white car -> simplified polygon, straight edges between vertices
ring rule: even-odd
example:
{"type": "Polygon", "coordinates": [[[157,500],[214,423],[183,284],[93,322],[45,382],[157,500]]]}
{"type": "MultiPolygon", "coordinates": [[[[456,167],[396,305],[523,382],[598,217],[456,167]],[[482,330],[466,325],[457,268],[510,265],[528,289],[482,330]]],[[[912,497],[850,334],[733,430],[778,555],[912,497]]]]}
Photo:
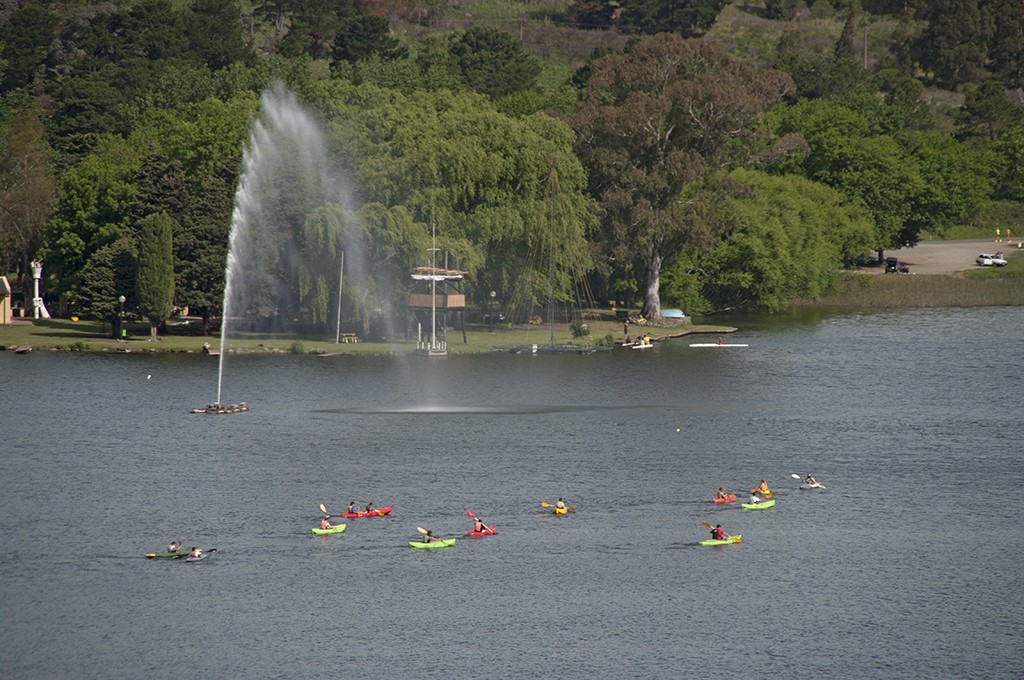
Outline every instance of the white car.
{"type": "Polygon", "coordinates": [[[1007,261],[1003,258],[1001,252],[994,255],[990,254],[980,254],[976,259],[976,263],[981,266],[1007,266],[1007,261]]]}

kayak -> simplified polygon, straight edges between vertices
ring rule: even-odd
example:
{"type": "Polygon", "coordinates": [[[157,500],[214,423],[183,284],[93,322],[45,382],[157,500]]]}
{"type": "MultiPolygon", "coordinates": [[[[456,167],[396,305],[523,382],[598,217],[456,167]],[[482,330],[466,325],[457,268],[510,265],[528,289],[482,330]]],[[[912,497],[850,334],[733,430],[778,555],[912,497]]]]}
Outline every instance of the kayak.
{"type": "Polygon", "coordinates": [[[393,506],[388,506],[379,508],[369,512],[363,512],[353,513],[349,512],[341,513],[340,517],[345,518],[370,517],[384,516],[388,514],[392,511],[393,506]]]}
{"type": "Polygon", "coordinates": [[[558,515],[567,514],[568,510],[568,508],[559,508],[555,507],[552,509],[552,513],[558,515]]]}
{"type": "Polygon", "coordinates": [[[205,560],[212,556],[213,553],[216,552],[216,547],[208,550],[204,550],[199,556],[195,557],[189,555],[184,558],[186,562],[196,562],[205,560]]]}
{"type": "Polygon", "coordinates": [[[467,532],[467,536],[474,537],[480,537],[492,535],[496,535],[496,528],[493,526],[489,526],[482,531],[472,531],[467,532]]]}
{"type": "Polygon", "coordinates": [[[456,541],[455,537],[450,539],[434,541],[429,543],[426,543],[418,541],[409,541],[408,545],[413,548],[429,549],[449,547],[455,546],[456,541]]]}
{"type": "Polygon", "coordinates": [[[727,545],[741,542],[741,535],[735,535],[727,539],[706,539],[699,542],[699,545],[704,546],[708,546],[727,545]]]}
{"type": "Polygon", "coordinates": [[[799,488],[803,490],[824,489],[827,487],[819,483],[811,484],[803,483],[799,485],[799,488]]]}
{"type": "Polygon", "coordinates": [[[741,504],[741,508],[748,510],[757,510],[773,508],[775,506],[775,502],[772,498],[772,500],[768,500],[759,502],[754,504],[748,503],[741,504]]]}
{"type": "Polygon", "coordinates": [[[736,494],[729,494],[724,498],[716,498],[712,502],[720,504],[732,502],[736,500],[736,494]]]}
{"type": "Polygon", "coordinates": [[[171,552],[159,553],[149,553],[144,556],[147,558],[170,558],[175,559],[184,557],[188,555],[188,551],[180,551],[172,553],[171,552]]]}
{"type": "Polygon", "coordinates": [[[313,535],[321,535],[334,534],[344,532],[347,526],[347,525],[343,523],[328,529],[321,529],[318,527],[310,529],[313,535]]]}

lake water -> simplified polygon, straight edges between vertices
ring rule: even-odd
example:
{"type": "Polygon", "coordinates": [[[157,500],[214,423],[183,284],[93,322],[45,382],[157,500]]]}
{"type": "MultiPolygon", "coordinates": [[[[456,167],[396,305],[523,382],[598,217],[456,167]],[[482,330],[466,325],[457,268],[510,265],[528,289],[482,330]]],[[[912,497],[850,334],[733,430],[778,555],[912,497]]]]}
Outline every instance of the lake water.
{"type": "Polygon", "coordinates": [[[718,675],[777,677],[1019,678],[1024,660],[1024,603],[1019,566],[1024,538],[1016,507],[1024,474],[1021,440],[1024,308],[991,308],[733,318],[743,348],[690,349],[688,337],[641,351],[622,350],[583,356],[477,355],[435,360],[389,357],[230,356],[225,374],[224,401],[250,403],[251,413],[228,416],[189,415],[216,397],[216,359],[195,355],[91,355],[38,352],[0,357],[0,677],[172,678],[187,671],[223,678],[670,678],[718,675]],[[396,506],[389,518],[351,520],[343,535],[311,537],[321,501],[337,513],[351,500],[396,506]],[[459,540],[454,549],[424,551],[407,548],[419,525],[447,535],[470,529],[467,508],[498,528],[498,536],[459,540]],[[777,492],[775,509],[753,512],[709,503],[718,486],[747,490],[764,477],[777,492]],[[202,563],[143,559],[175,538],[218,551],[202,563]],[[703,520],[744,536],[740,546],[697,547],[708,536],[703,520]],[[802,492],[790,475],[812,472],[828,489],[802,492]],[[556,518],[540,506],[561,496],[578,511],[556,518]]]}

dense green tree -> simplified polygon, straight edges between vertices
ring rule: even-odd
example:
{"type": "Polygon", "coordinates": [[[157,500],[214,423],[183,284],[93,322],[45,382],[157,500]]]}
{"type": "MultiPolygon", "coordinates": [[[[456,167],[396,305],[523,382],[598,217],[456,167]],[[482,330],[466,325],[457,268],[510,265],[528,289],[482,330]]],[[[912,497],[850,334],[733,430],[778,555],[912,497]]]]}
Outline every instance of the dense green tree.
{"type": "Polygon", "coordinates": [[[706,235],[701,226],[685,220],[677,201],[684,186],[708,171],[747,157],[758,117],[771,104],[779,100],[793,84],[783,73],[760,71],[753,65],[736,59],[707,42],[687,41],[670,33],[643,40],[627,54],[608,56],[593,63],[586,100],[571,121],[578,134],[577,151],[590,172],[590,191],[598,198],[606,214],[605,248],[620,261],[632,261],[643,274],[644,316],[660,318],[659,277],[664,262],[691,245],[710,245],[714,235],[706,235]]]}
{"type": "Polygon", "coordinates": [[[668,2],[661,0],[619,0],[618,5],[621,9],[621,20],[623,25],[645,33],[674,32],[687,36],[700,35],[712,26],[722,9],[728,4],[728,0],[675,0],[668,2]]]}
{"type": "Polygon", "coordinates": [[[927,0],[927,2],[918,2],[918,18],[927,22],[922,33],[915,43],[914,53],[921,67],[932,74],[939,82],[954,86],[971,81],[984,73],[987,57],[987,46],[994,29],[994,16],[983,7],[983,0],[927,0]]]}
{"type": "Polygon", "coordinates": [[[803,0],[765,0],[765,16],[770,19],[781,20],[789,20],[793,19],[797,11],[804,2],[803,0]]]}
{"type": "Polygon", "coordinates": [[[919,233],[923,231],[941,234],[953,225],[967,223],[978,213],[983,203],[991,197],[993,185],[989,167],[989,155],[984,151],[972,148],[945,134],[930,131],[914,133],[908,137],[907,148],[922,179],[923,189],[914,199],[914,210],[905,230],[904,240],[912,243],[917,241],[919,233]]]}
{"type": "Polygon", "coordinates": [[[404,58],[408,51],[395,39],[390,36],[390,26],[385,18],[373,16],[356,16],[339,22],[332,49],[332,56],[335,61],[355,62],[376,56],[386,60],[404,58]]]}
{"type": "Polygon", "coordinates": [[[0,85],[0,92],[9,92],[28,85],[43,68],[52,41],[56,34],[59,22],[59,18],[57,14],[38,3],[29,2],[14,11],[9,18],[0,28],[0,42],[4,48],[0,55],[8,64],[0,85]]]}
{"type": "Polygon", "coordinates": [[[1024,88],[1024,13],[1018,0],[989,0],[986,4],[993,18],[994,30],[989,45],[990,68],[1009,88],[1024,88]]]}
{"type": "Polygon", "coordinates": [[[958,125],[958,132],[961,137],[983,136],[993,140],[1009,127],[1024,121],[1024,111],[1009,100],[1002,84],[995,80],[986,80],[968,93],[957,117],[958,125]]]}
{"type": "Polygon", "coordinates": [[[1024,122],[1006,131],[994,144],[992,150],[997,160],[993,167],[994,190],[996,197],[1016,201],[1024,201],[1024,122]]]}
{"type": "Polygon", "coordinates": [[[93,253],[82,269],[76,289],[70,296],[71,308],[80,317],[110,321],[112,338],[116,336],[121,310],[135,307],[136,263],[137,251],[134,237],[124,236],[112,243],[102,247],[93,253]],[[123,309],[119,301],[121,295],[126,299],[123,309]]]}
{"type": "Polygon", "coordinates": [[[563,199],[572,218],[572,229],[566,236],[566,252],[589,253],[586,237],[594,224],[594,206],[584,193],[585,173],[572,153],[573,133],[566,125],[541,113],[515,120],[496,112],[494,103],[479,94],[421,90],[405,95],[365,85],[356,88],[336,80],[323,88],[319,99],[331,122],[329,127],[333,148],[345,151],[345,162],[367,206],[359,210],[359,221],[367,235],[374,276],[388,274],[391,281],[403,281],[429,245],[430,223],[436,223],[439,239],[461,257],[460,266],[473,274],[486,267],[486,278],[480,285],[501,292],[504,300],[524,273],[552,159],[557,162],[563,199]],[[385,236],[394,227],[401,235],[385,236]]]}
{"type": "Polygon", "coordinates": [[[138,251],[135,289],[139,313],[149,321],[151,339],[156,341],[158,329],[169,317],[173,308],[174,294],[173,249],[173,234],[175,227],[173,219],[164,213],[154,213],[144,218],[138,225],[137,246],[138,251]]]}
{"type": "Polygon", "coordinates": [[[315,59],[328,58],[331,53],[339,27],[344,20],[355,17],[357,13],[351,0],[296,0],[291,7],[291,25],[281,44],[281,52],[290,56],[307,55],[315,59]]]}
{"type": "Polygon", "coordinates": [[[224,68],[236,62],[249,62],[253,55],[245,43],[242,30],[241,15],[238,0],[193,0],[183,18],[190,51],[214,71],[224,68]]]}
{"type": "Polygon", "coordinates": [[[82,159],[78,165],[64,173],[60,180],[57,210],[51,218],[43,252],[49,271],[57,278],[53,284],[55,294],[72,291],[83,264],[100,248],[118,239],[125,231],[135,190],[133,180],[138,164],[138,157],[132,147],[119,137],[106,135],[99,138],[96,151],[82,159]]]}
{"type": "Polygon", "coordinates": [[[706,278],[702,291],[715,310],[762,306],[773,312],[785,309],[793,298],[816,299],[836,283],[844,254],[861,253],[872,245],[873,231],[869,219],[839,192],[817,183],[795,176],[778,177],[744,169],[732,172],[730,179],[749,189],[744,193],[737,193],[728,200],[726,208],[735,222],[735,230],[702,261],[706,278]]]}
{"type": "Polygon", "coordinates": [[[187,212],[173,240],[175,280],[175,301],[177,305],[188,308],[190,313],[203,317],[203,332],[209,332],[211,319],[222,312],[228,242],[232,218],[233,202],[239,171],[239,156],[233,155],[218,159],[205,176],[199,179],[190,195],[187,212]]]}
{"type": "Polygon", "coordinates": [[[534,84],[541,68],[536,58],[524,51],[521,41],[506,32],[490,27],[470,29],[452,41],[450,48],[453,66],[469,88],[496,98],[519,90],[531,88],[534,84]]]}

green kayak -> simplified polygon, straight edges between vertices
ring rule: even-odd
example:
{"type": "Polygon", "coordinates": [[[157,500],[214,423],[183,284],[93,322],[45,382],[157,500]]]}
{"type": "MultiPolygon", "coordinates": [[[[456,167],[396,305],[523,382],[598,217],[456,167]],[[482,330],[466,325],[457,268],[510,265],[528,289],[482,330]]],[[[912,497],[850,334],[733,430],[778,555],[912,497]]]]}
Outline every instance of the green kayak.
{"type": "Polygon", "coordinates": [[[333,534],[344,532],[347,526],[347,525],[343,523],[332,527],[328,529],[312,528],[311,530],[312,534],[316,535],[320,535],[333,534]]]}
{"type": "Polygon", "coordinates": [[[753,504],[747,503],[740,506],[745,510],[756,510],[767,509],[771,508],[775,506],[775,499],[770,499],[753,504]]]}
{"type": "Polygon", "coordinates": [[[450,539],[434,541],[429,543],[415,541],[411,541],[407,544],[411,547],[418,548],[431,549],[449,547],[455,546],[456,541],[455,537],[450,539]]]}
{"type": "Polygon", "coordinates": [[[149,553],[144,556],[147,558],[180,558],[185,557],[189,554],[188,550],[181,551],[172,553],[168,552],[162,553],[149,553]]]}
{"type": "Polygon", "coordinates": [[[698,545],[707,546],[728,545],[741,542],[741,535],[735,535],[728,539],[708,539],[700,541],[698,545]]]}

